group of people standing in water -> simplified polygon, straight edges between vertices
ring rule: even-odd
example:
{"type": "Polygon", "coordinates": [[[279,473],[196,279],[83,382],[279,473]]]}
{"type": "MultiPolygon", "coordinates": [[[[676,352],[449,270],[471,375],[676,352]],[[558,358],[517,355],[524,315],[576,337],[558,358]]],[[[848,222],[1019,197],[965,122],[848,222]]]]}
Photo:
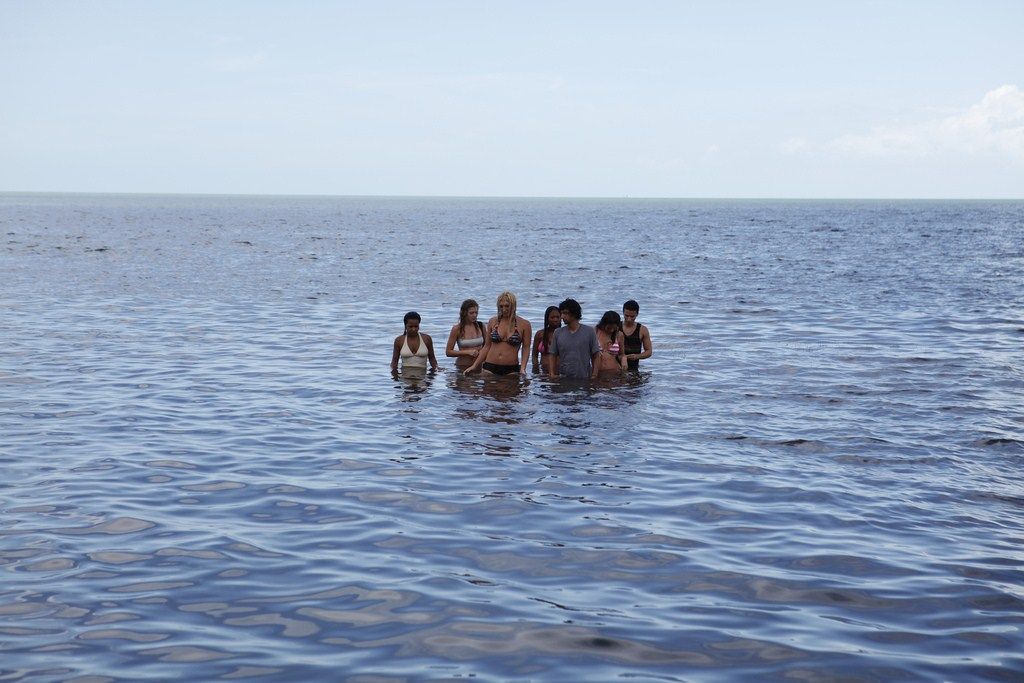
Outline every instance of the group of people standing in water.
{"type": "MultiPolygon", "coordinates": [[[[456,358],[455,367],[464,374],[479,372],[488,375],[526,374],[532,361],[532,371],[552,376],[581,379],[638,370],[639,361],[650,357],[653,351],[649,329],[638,322],[639,304],[633,300],[626,301],[622,308],[622,317],[614,310],[606,311],[596,326],[582,324],[582,308],[576,300],[569,298],[545,310],[543,327],[534,334],[530,322],[517,314],[517,296],[506,290],[496,298],[497,314],[484,324],[478,320],[479,304],[473,299],[464,300],[460,307],[459,322],[452,326],[445,348],[445,356],[456,358]]],[[[404,316],[405,331],[394,340],[391,370],[397,373],[400,361],[403,369],[439,369],[432,338],[419,330],[421,316],[413,310],[404,316]]]]}

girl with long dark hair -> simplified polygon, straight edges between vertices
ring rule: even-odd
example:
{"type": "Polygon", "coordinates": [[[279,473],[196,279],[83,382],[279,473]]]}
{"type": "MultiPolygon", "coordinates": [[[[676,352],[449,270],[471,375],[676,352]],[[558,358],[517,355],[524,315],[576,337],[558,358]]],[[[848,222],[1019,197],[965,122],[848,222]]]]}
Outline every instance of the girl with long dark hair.
{"type": "Polygon", "coordinates": [[[562,326],[561,316],[558,306],[549,306],[545,309],[543,328],[539,330],[534,337],[532,348],[532,366],[534,372],[546,372],[546,365],[554,331],[562,326]]]}
{"type": "Polygon", "coordinates": [[[625,351],[625,344],[620,315],[616,311],[610,310],[605,312],[596,328],[597,337],[601,350],[597,360],[597,374],[613,372],[625,373],[627,369],[627,363],[625,351]]]}
{"type": "Polygon", "coordinates": [[[446,345],[446,356],[456,358],[455,364],[456,368],[463,370],[471,366],[484,348],[485,340],[485,329],[483,324],[477,320],[479,309],[478,303],[472,299],[465,299],[460,306],[459,322],[452,327],[446,345]]]}

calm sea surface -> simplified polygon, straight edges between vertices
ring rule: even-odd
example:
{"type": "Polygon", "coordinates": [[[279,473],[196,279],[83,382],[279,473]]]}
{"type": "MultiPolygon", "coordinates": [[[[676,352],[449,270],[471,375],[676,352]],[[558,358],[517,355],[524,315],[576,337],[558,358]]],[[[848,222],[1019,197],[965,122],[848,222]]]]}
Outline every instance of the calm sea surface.
{"type": "Polygon", "coordinates": [[[1024,674],[1024,203],[426,199],[5,195],[0,206],[0,680],[505,681],[1021,681],[1024,674]],[[589,384],[456,377],[442,347],[463,298],[478,298],[486,317],[505,288],[518,294],[520,312],[538,325],[545,307],[570,295],[582,302],[585,323],[635,297],[654,340],[654,355],[633,378],[589,384]],[[446,370],[426,379],[393,379],[388,372],[392,342],[406,310],[418,309],[446,370]]]}

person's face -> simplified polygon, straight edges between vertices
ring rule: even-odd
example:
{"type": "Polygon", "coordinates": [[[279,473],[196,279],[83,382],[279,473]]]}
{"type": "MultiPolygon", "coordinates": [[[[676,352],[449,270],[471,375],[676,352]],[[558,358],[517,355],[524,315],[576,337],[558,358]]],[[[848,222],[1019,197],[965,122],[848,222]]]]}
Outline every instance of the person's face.
{"type": "Polygon", "coordinates": [[[632,325],[635,322],[638,315],[638,310],[635,311],[627,309],[623,309],[623,322],[628,325],[632,325]]]}
{"type": "Polygon", "coordinates": [[[470,324],[474,324],[478,318],[479,308],[474,306],[467,310],[467,320],[470,324]]]}
{"type": "Polygon", "coordinates": [[[575,319],[569,310],[561,310],[560,315],[561,319],[564,324],[568,325],[575,319]]]}
{"type": "Polygon", "coordinates": [[[499,317],[504,318],[509,318],[511,313],[511,303],[507,300],[502,299],[497,305],[499,317]]]}
{"type": "Polygon", "coordinates": [[[560,311],[552,310],[548,315],[547,319],[546,324],[551,327],[557,327],[561,326],[562,320],[561,313],[560,311]]]}
{"type": "Polygon", "coordinates": [[[420,320],[410,319],[406,324],[406,332],[407,336],[414,337],[418,336],[420,324],[420,320]]]}

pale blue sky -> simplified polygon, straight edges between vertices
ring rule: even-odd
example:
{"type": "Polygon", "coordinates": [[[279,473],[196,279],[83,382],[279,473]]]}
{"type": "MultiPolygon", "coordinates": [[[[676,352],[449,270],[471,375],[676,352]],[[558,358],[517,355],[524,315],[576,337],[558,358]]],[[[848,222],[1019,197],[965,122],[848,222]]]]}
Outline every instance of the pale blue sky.
{"type": "Polygon", "coordinates": [[[0,191],[172,192],[307,194],[721,197],[1024,197],[1024,0],[861,2],[503,2],[53,2],[0,0],[0,191]]]}

